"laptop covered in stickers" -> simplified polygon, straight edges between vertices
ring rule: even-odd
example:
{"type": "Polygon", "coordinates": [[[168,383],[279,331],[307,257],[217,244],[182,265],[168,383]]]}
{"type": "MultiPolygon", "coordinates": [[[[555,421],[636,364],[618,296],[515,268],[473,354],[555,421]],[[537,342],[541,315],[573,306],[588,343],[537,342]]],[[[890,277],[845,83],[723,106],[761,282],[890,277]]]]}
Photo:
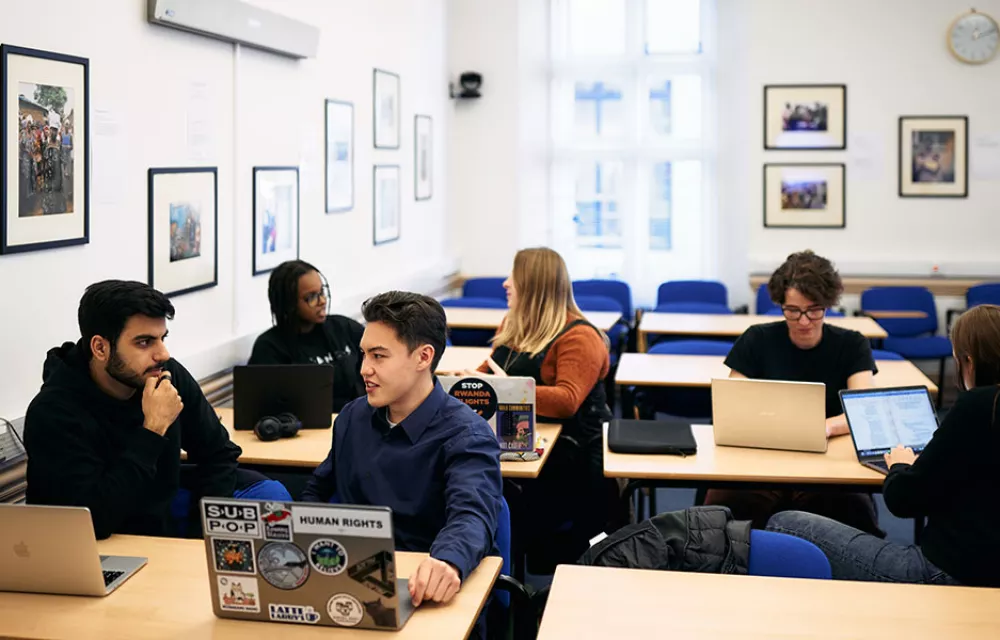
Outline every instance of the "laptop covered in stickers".
{"type": "Polygon", "coordinates": [[[536,384],[534,378],[513,376],[505,377],[483,375],[463,377],[453,376],[437,376],[445,392],[465,403],[485,419],[497,436],[502,452],[516,452],[533,451],[535,447],[536,401],[536,384]]]}
{"type": "Polygon", "coordinates": [[[385,507],[205,498],[200,502],[213,610],[219,618],[384,630],[400,630],[413,612],[406,579],[397,579],[391,509],[385,507]]]}

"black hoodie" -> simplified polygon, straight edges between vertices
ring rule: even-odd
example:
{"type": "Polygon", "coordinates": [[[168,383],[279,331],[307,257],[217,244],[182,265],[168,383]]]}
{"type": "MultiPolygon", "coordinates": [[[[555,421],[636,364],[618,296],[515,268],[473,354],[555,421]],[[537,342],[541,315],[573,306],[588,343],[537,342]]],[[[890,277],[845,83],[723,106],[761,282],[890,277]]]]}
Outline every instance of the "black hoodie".
{"type": "Polygon", "coordinates": [[[237,461],[243,451],[233,443],[192,375],[173,359],[165,363],[185,407],[163,437],[143,427],[142,392],[138,391],[125,402],[107,395],[91,380],[88,362],[74,343],[66,343],[49,351],[43,369],[43,386],[29,406],[24,423],[24,439],[29,458],[27,500],[31,504],[84,506],[90,509],[97,538],[105,538],[114,533],[146,535],[174,535],[169,506],[180,484],[180,450],[184,449],[195,468],[189,482],[195,501],[202,496],[230,497],[235,490],[237,461]]]}

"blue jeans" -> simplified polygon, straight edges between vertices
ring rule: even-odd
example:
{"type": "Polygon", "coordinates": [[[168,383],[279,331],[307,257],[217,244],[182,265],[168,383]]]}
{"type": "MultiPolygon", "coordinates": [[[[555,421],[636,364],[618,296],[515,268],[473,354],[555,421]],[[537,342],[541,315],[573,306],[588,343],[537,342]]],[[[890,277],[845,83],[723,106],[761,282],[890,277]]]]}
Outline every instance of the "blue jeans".
{"type": "Polygon", "coordinates": [[[833,579],[865,581],[949,585],[961,584],[925,558],[920,548],[914,545],[905,546],[889,542],[825,517],[798,511],[786,511],[775,515],[767,522],[767,530],[791,535],[811,542],[822,550],[830,562],[833,579]]]}

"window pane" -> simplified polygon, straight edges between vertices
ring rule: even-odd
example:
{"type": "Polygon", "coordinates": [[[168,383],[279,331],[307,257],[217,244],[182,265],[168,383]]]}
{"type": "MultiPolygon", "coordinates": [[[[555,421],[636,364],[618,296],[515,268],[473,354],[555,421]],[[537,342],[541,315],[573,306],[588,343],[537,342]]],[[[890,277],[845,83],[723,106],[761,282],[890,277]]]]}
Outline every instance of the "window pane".
{"type": "Polygon", "coordinates": [[[645,5],[645,50],[647,54],[670,54],[701,53],[700,26],[701,19],[700,10],[700,0],[646,0],[645,5]]]}
{"type": "Polygon", "coordinates": [[[702,113],[701,76],[686,75],[665,79],[661,78],[649,80],[649,131],[655,135],[689,139],[701,138],[702,113]]]}
{"type": "Polygon", "coordinates": [[[623,135],[625,126],[625,112],[623,103],[621,85],[599,82],[578,82],[575,86],[575,136],[582,138],[605,137],[614,137],[623,135]]]}
{"type": "Polygon", "coordinates": [[[576,214],[574,218],[576,225],[577,245],[583,247],[619,248],[623,245],[620,210],[618,201],[623,165],[620,161],[580,163],[576,170],[576,214]]]}
{"type": "Polygon", "coordinates": [[[625,2],[621,0],[570,0],[569,9],[569,30],[570,52],[572,56],[620,56],[625,54],[625,2]]]}
{"type": "Polygon", "coordinates": [[[700,161],[657,162],[652,168],[649,221],[650,250],[671,251],[675,216],[688,220],[697,219],[702,215],[702,169],[700,161]]]}

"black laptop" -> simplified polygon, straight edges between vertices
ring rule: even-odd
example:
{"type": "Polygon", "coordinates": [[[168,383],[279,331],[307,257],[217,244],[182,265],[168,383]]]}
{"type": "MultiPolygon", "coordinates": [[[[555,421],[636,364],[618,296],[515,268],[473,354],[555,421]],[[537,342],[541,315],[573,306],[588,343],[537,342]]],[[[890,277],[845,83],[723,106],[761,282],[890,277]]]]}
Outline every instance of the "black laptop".
{"type": "Polygon", "coordinates": [[[334,368],[328,365],[256,365],[238,366],[233,369],[234,415],[234,429],[239,430],[252,430],[260,417],[273,416],[287,412],[295,415],[306,429],[330,428],[333,409],[333,390],[334,368]]]}
{"type": "Polygon", "coordinates": [[[840,391],[840,400],[846,416],[857,456],[860,463],[883,474],[889,473],[883,456],[898,445],[910,447],[917,455],[924,449],[938,427],[937,415],[928,388],[921,386],[908,387],[844,390],[840,391]]]}

